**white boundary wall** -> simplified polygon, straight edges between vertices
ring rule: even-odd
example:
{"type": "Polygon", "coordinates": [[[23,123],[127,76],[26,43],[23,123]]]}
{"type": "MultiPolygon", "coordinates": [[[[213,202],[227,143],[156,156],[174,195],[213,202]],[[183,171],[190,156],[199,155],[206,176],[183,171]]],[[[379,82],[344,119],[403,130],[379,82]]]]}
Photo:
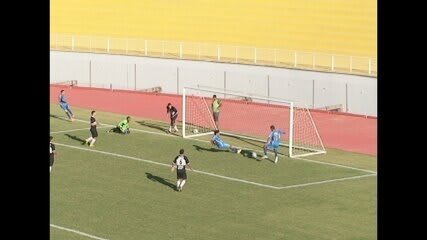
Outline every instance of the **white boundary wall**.
{"type": "Polygon", "coordinates": [[[164,93],[181,94],[183,86],[202,86],[242,92],[276,98],[285,99],[304,104],[311,108],[319,108],[327,106],[341,104],[345,112],[371,116],[377,116],[377,78],[344,74],[311,71],[235,64],[141,57],[101,54],[50,51],[50,83],[77,80],[80,86],[87,86],[118,89],[138,90],[161,86],[164,93]]]}

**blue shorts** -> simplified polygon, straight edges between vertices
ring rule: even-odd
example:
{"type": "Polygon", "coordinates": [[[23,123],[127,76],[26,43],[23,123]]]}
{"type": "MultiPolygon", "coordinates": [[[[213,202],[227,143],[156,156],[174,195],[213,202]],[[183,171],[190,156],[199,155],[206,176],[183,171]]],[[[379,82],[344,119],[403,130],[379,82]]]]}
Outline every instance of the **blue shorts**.
{"type": "Polygon", "coordinates": [[[280,144],[281,143],[268,143],[267,146],[268,149],[273,149],[277,150],[279,148],[280,144]]]}
{"type": "Polygon", "coordinates": [[[68,103],[59,103],[60,106],[63,110],[68,111],[69,108],[68,103]]]}
{"type": "Polygon", "coordinates": [[[216,146],[218,146],[218,148],[225,149],[226,148],[230,148],[230,144],[224,143],[220,143],[216,146]]]}

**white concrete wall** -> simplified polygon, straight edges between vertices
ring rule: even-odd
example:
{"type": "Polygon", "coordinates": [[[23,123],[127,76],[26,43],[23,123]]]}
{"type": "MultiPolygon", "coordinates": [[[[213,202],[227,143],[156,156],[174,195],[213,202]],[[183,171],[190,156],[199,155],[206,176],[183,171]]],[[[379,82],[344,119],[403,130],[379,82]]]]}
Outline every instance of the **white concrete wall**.
{"type": "MultiPolygon", "coordinates": [[[[179,68],[179,86],[180,84],[179,92],[181,95],[183,86],[197,86],[201,87],[206,86],[219,89],[224,89],[225,85],[224,76],[224,71],[220,69],[212,68],[208,66],[195,67],[193,66],[183,66],[179,68]]],[[[218,97],[222,97],[219,94],[218,97]]],[[[211,95],[213,94],[208,94],[211,95]]]]}
{"type": "Polygon", "coordinates": [[[142,64],[136,62],[136,90],[141,90],[156,87],[162,87],[162,91],[168,93],[172,93],[177,94],[177,67],[173,65],[169,64],[161,63],[148,63],[150,62],[142,64]]]}
{"type": "Polygon", "coordinates": [[[50,64],[50,80],[56,82],[60,82],[72,80],[78,80],[79,84],[84,85],[89,85],[89,75],[90,77],[89,71],[90,67],[89,64],[89,60],[71,58],[63,57],[56,57],[55,59],[51,59],[50,64]]]}
{"type": "Polygon", "coordinates": [[[281,98],[287,100],[291,100],[297,102],[303,103],[312,109],[313,97],[313,80],[309,79],[294,79],[290,76],[290,72],[286,75],[269,75],[269,82],[270,88],[269,86],[270,91],[269,96],[273,98],[281,98]]]}
{"type": "Polygon", "coordinates": [[[294,101],[298,104],[316,108],[340,104],[351,113],[373,116],[377,116],[377,78],[341,74],[267,67],[235,64],[167,59],[84,53],[62,52],[51,51],[51,62],[50,75],[52,83],[70,80],[78,80],[79,86],[87,86],[109,88],[111,84],[114,89],[140,90],[160,86],[165,93],[181,94],[184,86],[199,86],[243,92],[256,95],[267,96],[294,101]]]}

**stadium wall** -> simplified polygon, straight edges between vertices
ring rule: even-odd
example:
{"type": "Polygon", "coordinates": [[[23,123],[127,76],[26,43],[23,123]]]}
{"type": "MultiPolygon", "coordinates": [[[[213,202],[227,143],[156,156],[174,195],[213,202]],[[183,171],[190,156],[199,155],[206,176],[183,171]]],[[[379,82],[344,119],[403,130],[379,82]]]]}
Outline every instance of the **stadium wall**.
{"type": "Polygon", "coordinates": [[[275,98],[291,100],[314,109],[335,105],[341,105],[344,112],[369,116],[377,116],[377,78],[351,75],[300,70],[296,70],[268,67],[221,63],[166,59],[99,54],[50,51],[50,80],[52,84],[72,80],[77,80],[79,86],[128,90],[142,90],[157,87],[162,87],[162,93],[181,94],[183,86],[201,86],[243,92],[275,98]]]}

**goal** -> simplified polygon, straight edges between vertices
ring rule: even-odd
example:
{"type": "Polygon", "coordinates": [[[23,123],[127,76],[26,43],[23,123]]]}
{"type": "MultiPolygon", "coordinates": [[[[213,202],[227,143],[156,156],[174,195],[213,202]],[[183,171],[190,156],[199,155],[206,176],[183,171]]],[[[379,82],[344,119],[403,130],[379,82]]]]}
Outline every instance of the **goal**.
{"type": "Polygon", "coordinates": [[[326,151],[314,121],[308,108],[300,106],[297,107],[294,102],[285,100],[251,95],[247,95],[243,93],[204,88],[184,87],[182,101],[183,106],[182,135],[185,138],[189,138],[207,135],[212,135],[214,130],[219,128],[222,135],[228,135],[243,139],[265,142],[267,137],[270,132],[270,126],[273,125],[279,130],[284,132],[281,138],[281,145],[287,148],[288,156],[293,158],[325,153],[326,151]],[[217,95],[217,97],[222,103],[219,118],[217,127],[213,117],[211,105],[213,95],[217,95]]]}

